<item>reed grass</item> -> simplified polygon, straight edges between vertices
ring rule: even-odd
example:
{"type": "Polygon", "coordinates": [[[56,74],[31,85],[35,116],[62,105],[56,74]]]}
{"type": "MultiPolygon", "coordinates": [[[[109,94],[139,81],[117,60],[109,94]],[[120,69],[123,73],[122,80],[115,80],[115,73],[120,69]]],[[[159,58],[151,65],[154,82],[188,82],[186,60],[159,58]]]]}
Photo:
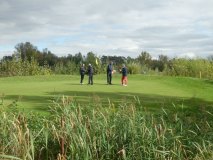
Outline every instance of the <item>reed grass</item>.
{"type": "Polygon", "coordinates": [[[146,109],[136,96],[135,101],[130,104],[121,104],[116,106],[109,101],[108,107],[102,107],[97,95],[94,99],[94,104],[82,105],[75,101],[70,97],[63,97],[56,102],[54,102],[50,108],[51,115],[47,117],[40,116],[33,113],[29,114],[17,112],[13,112],[2,109],[0,115],[0,159],[9,159],[40,160],[51,159],[64,160],[69,159],[74,160],[91,159],[104,160],[108,159],[112,160],[115,159],[128,160],[133,159],[137,160],[145,159],[149,160],[153,159],[164,160],[182,160],[186,159],[203,160],[213,159],[213,111],[200,107],[197,113],[192,112],[183,108],[178,108],[174,104],[170,110],[163,108],[157,115],[146,111],[146,109]]]}

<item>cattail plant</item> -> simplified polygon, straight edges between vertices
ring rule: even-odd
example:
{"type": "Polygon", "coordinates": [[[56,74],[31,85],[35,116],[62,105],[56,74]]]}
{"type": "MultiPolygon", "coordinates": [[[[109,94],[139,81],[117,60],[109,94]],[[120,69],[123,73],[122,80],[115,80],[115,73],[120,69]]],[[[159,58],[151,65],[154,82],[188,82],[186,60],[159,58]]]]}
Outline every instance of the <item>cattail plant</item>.
{"type": "Polygon", "coordinates": [[[45,117],[37,115],[34,113],[29,114],[18,112],[11,112],[3,109],[0,113],[0,159],[7,159],[42,160],[49,159],[66,160],[73,159],[77,160],[86,159],[96,159],[100,160],[111,159],[118,159],[122,160],[135,159],[148,159],[171,160],[193,159],[196,160],[213,159],[213,123],[212,119],[213,115],[211,108],[199,108],[199,114],[183,108],[185,107],[180,108],[172,103],[170,109],[163,108],[156,113],[149,112],[137,96],[132,103],[121,103],[117,105],[108,100],[109,106],[104,108],[99,98],[93,95],[93,101],[97,104],[90,103],[83,105],[74,100],[72,97],[64,97],[64,96],[54,101],[50,108],[50,115],[45,117]]]}

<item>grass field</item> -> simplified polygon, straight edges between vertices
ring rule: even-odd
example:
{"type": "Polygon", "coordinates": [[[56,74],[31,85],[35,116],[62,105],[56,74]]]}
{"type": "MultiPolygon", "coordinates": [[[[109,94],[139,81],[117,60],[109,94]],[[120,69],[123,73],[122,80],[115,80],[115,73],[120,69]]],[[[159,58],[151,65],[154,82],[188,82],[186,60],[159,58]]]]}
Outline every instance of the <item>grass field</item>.
{"type": "MultiPolygon", "coordinates": [[[[213,160],[213,154],[213,81],[201,79],[157,76],[133,75],[129,75],[129,82],[127,87],[120,86],[120,75],[114,75],[113,80],[114,85],[106,85],[105,75],[98,75],[94,76],[94,85],[79,85],[79,76],[53,75],[51,76],[16,77],[0,78],[0,159],[34,160],[35,159],[77,159],[120,160],[140,159],[179,160],[185,159],[200,160],[213,160]],[[14,110],[8,110],[7,108],[12,109],[14,106],[14,110]]],[[[85,84],[88,78],[85,77],[85,84]]]]}
{"type": "Polygon", "coordinates": [[[0,104],[5,106],[12,105],[17,101],[18,108],[28,111],[30,110],[42,112],[48,110],[48,106],[55,100],[64,95],[71,98],[79,103],[86,104],[108,105],[109,102],[116,106],[123,103],[131,103],[136,95],[139,98],[143,105],[150,110],[155,110],[162,107],[167,108],[174,104],[174,105],[188,107],[195,109],[202,106],[213,106],[213,81],[200,79],[191,78],[169,77],[161,76],[129,75],[128,78],[129,82],[127,87],[121,86],[120,81],[120,75],[116,74],[113,78],[113,85],[106,85],[106,75],[94,75],[94,86],[87,85],[88,76],[85,76],[84,85],[80,85],[79,82],[80,76],[66,75],[37,76],[23,77],[14,77],[0,78],[0,95],[1,99],[0,104]]]}

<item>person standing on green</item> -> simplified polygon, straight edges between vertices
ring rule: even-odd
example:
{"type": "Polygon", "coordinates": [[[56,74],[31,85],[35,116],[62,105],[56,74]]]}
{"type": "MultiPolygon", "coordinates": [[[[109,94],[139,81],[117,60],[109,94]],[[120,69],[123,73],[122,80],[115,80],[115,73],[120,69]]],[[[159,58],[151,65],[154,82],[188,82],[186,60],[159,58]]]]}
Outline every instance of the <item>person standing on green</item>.
{"type": "Polygon", "coordinates": [[[88,72],[89,79],[88,82],[88,86],[89,84],[93,85],[93,68],[91,64],[89,64],[87,72],[88,72]]]}
{"type": "Polygon", "coordinates": [[[110,85],[112,84],[112,80],[113,68],[113,63],[111,60],[107,67],[107,84],[111,84],[110,85]]]}
{"type": "Polygon", "coordinates": [[[122,74],[121,82],[123,86],[127,86],[128,79],[127,78],[127,72],[128,72],[126,67],[124,63],[122,66],[121,72],[122,74]]]}
{"type": "Polygon", "coordinates": [[[85,71],[85,65],[83,63],[80,68],[80,72],[81,78],[80,83],[82,86],[83,82],[85,73],[86,69],[85,71]]]}

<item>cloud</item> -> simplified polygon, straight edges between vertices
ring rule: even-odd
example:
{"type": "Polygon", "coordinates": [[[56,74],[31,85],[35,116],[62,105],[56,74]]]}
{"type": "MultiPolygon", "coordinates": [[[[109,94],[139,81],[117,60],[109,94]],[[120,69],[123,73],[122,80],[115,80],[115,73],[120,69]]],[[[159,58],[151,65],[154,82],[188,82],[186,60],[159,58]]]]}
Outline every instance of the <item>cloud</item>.
{"type": "Polygon", "coordinates": [[[177,56],[180,58],[190,58],[191,59],[196,58],[196,55],[194,53],[190,52],[185,52],[187,53],[183,53],[177,56]]]}
{"type": "Polygon", "coordinates": [[[142,51],[148,51],[154,58],[163,53],[171,57],[179,55],[184,55],[188,53],[192,53],[196,56],[207,56],[213,54],[213,14],[212,10],[213,0],[190,0],[186,1],[182,0],[175,0],[171,1],[161,0],[157,1],[151,0],[148,1],[144,0],[110,0],[106,1],[102,0],[95,0],[86,2],[82,0],[22,0],[18,1],[10,0],[1,0],[0,3],[0,58],[6,53],[14,52],[14,47],[17,43],[29,41],[40,49],[47,48],[57,55],[75,54],[77,52],[81,52],[85,54],[90,51],[92,51],[100,55],[118,55],[135,57],[142,51]]]}

